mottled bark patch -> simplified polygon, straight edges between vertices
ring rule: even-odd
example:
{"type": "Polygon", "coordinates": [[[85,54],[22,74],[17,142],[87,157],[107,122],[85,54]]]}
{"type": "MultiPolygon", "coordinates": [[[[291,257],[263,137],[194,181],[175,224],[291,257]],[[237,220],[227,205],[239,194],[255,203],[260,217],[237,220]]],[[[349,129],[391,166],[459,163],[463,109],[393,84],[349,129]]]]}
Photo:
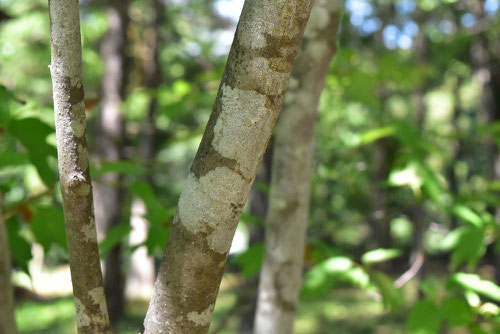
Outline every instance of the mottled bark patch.
{"type": "MultiPolygon", "coordinates": [[[[212,143],[214,136],[214,129],[220,114],[221,114],[222,104],[216,102],[208,122],[201,142],[195,158],[191,167],[191,172],[198,178],[202,177],[212,170],[218,167],[226,167],[240,174],[242,173],[237,168],[238,164],[237,160],[224,157],[213,147],[212,143]]],[[[221,89],[218,94],[217,101],[220,100],[220,96],[223,94],[221,89]]]]}
{"type": "MultiPolygon", "coordinates": [[[[282,311],[290,313],[296,313],[296,301],[289,301],[295,297],[289,294],[289,291],[286,291],[287,287],[287,283],[286,281],[290,279],[290,275],[292,270],[295,265],[293,261],[287,261],[283,263],[280,263],[278,268],[275,269],[273,282],[276,293],[275,300],[276,304],[282,311]]],[[[300,260],[299,263],[303,263],[300,260]]]]}
{"type": "Polygon", "coordinates": [[[168,287],[168,289],[156,296],[155,307],[149,309],[145,324],[145,333],[206,333],[210,324],[213,309],[224,269],[224,265],[227,258],[227,253],[221,254],[211,249],[206,240],[209,232],[201,233],[194,233],[185,228],[178,215],[172,229],[164,258],[164,262],[160,268],[159,279],[156,284],[168,287]],[[175,314],[175,317],[169,317],[168,314],[175,314]],[[190,288],[196,286],[195,290],[190,288]]]}
{"type": "Polygon", "coordinates": [[[237,220],[244,204],[244,197],[250,186],[246,180],[226,167],[218,167],[198,179],[192,174],[188,176],[187,182],[179,200],[178,215],[184,226],[192,232],[199,232],[206,233],[208,242],[210,247],[220,253],[226,253],[229,249],[234,232],[236,228],[237,220]]]}

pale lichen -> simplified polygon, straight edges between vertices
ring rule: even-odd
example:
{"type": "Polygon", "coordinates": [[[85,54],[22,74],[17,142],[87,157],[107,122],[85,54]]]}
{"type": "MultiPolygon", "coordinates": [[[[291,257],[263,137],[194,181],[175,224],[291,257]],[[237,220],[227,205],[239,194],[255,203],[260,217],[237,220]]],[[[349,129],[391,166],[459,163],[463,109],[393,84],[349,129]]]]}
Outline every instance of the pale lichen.
{"type": "Polygon", "coordinates": [[[228,252],[234,232],[236,217],[235,211],[241,208],[250,186],[239,174],[226,167],[218,167],[198,179],[192,174],[190,174],[179,201],[179,208],[178,212],[180,220],[184,227],[190,231],[196,233],[206,233],[208,245],[214,250],[222,254],[228,252]]]}
{"type": "Polygon", "coordinates": [[[100,310],[100,312],[93,316],[93,321],[97,323],[104,324],[102,325],[106,324],[109,320],[107,317],[107,308],[104,289],[103,287],[98,287],[89,291],[88,293],[92,300],[94,304],[98,305],[100,310]]]}
{"type": "Polygon", "coordinates": [[[80,329],[80,327],[85,327],[90,326],[91,322],[91,321],[90,317],[86,314],[85,306],[83,304],[79,299],[75,297],[74,299],[75,303],[76,317],[77,325],[80,329]]]}
{"type": "Polygon", "coordinates": [[[266,106],[267,101],[266,96],[253,91],[242,90],[223,85],[221,98],[222,106],[222,111],[214,128],[214,137],[212,143],[213,147],[224,157],[234,159],[238,162],[240,170],[245,178],[250,179],[255,175],[257,164],[262,153],[262,149],[266,143],[273,124],[273,117],[269,117],[271,113],[266,106]]]}
{"type": "Polygon", "coordinates": [[[201,312],[199,312],[193,311],[188,313],[187,316],[188,320],[196,324],[197,325],[204,326],[210,323],[214,306],[214,304],[211,304],[208,308],[201,312]]]}

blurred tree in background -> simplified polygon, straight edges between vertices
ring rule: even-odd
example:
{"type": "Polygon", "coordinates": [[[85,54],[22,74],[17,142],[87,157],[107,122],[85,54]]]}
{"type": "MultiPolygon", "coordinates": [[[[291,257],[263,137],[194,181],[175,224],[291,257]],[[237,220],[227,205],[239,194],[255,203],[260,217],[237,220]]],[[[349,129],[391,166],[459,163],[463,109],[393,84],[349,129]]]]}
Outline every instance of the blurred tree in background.
{"type": "MultiPolygon", "coordinates": [[[[318,113],[302,287],[295,325],[295,333],[495,333],[500,331],[500,196],[500,25],[498,0],[346,0],[340,22],[336,54],[328,71],[318,113]]],[[[111,299],[117,301],[116,324],[117,333],[136,333],[142,323],[152,289],[153,279],[166,244],[178,199],[212,108],[242,5],[242,0],[151,0],[105,1],[80,0],[85,96],[92,177],[94,181],[97,222],[100,232],[100,254],[106,277],[120,277],[115,296],[107,289],[109,308],[111,299]],[[109,104],[117,112],[110,124],[119,130],[119,137],[107,137],[104,122],[109,104]],[[98,197],[99,181],[120,198],[110,207],[111,196],[98,197]],[[109,73],[118,56],[122,61],[121,74],[109,73]],[[103,216],[114,214],[113,223],[103,216]],[[127,23],[116,26],[117,17],[127,23]],[[112,90],[106,85],[115,79],[112,90]]],[[[0,189],[3,199],[1,211],[10,247],[18,329],[20,333],[76,333],[72,301],[62,203],[57,174],[57,158],[50,73],[50,30],[47,0],[0,0],[0,189]]],[[[263,237],[271,160],[267,161],[238,226],[215,309],[211,333],[250,333],[259,277],[265,251],[263,237]]]]}

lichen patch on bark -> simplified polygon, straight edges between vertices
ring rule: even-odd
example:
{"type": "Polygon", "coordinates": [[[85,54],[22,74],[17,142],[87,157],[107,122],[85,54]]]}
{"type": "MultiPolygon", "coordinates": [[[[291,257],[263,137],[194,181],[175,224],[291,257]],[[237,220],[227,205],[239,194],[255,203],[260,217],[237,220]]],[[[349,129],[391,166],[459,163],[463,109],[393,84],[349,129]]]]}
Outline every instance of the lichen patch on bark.
{"type": "Polygon", "coordinates": [[[218,118],[214,128],[214,137],[212,141],[213,147],[219,152],[221,156],[237,161],[240,171],[246,179],[251,179],[255,174],[261,153],[261,149],[265,144],[273,125],[273,118],[268,115],[272,113],[266,106],[267,101],[266,96],[254,91],[248,90],[248,91],[223,85],[221,89],[222,91],[221,101],[222,105],[222,111],[218,118]]]}
{"type": "Polygon", "coordinates": [[[188,313],[187,316],[188,320],[193,322],[197,325],[205,326],[210,323],[211,319],[211,315],[213,311],[214,307],[214,304],[211,304],[208,308],[200,313],[199,313],[195,311],[188,313]]]}
{"type": "Polygon", "coordinates": [[[178,213],[181,223],[190,231],[194,233],[205,233],[209,246],[214,250],[221,254],[228,252],[234,232],[236,226],[235,217],[241,213],[244,201],[244,197],[250,186],[241,176],[230,169],[226,167],[218,167],[198,179],[192,174],[188,175],[188,179],[179,201],[178,213]]]}

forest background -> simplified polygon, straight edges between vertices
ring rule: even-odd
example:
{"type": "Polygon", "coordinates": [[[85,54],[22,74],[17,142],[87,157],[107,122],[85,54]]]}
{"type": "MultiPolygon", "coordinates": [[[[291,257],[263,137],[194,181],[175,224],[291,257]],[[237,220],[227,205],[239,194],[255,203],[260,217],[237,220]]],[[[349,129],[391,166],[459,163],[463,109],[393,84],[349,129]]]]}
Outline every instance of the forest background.
{"type": "MultiPolygon", "coordinates": [[[[336,55],[330,65],[318,113],[303,282],[295,333],[437,333],[442,327],[452,333],[493,333],[500,330],[500,214],[499,207],[500,175],[500,33],[498,0],[426,0],[378,1],[348,0],[341,16],[336,55]]],[[[107,263],[104,270],[110,313],[120,333],[135,333],[144,318],[156,270],[164,250],[177,202],[215,99],[242,5],[242,0],[164,0],[99,1],[81,0],[80,5],[85,96],[91,164],[101,258],[107,263]],[[109,106],[117,112],[102,118],[104,108],[109,106]],[[111,126],[115,135],[102,135],[111,126]],[[118,55],[122,65],[112,67],[118,55]]],[[[74,314],[60,191],[58,182],[50,64],[50,30],[47,1],[0,0],[0,186],[3,196],[2,209],[14,266],[13,281],[16,288],[16,317],[20,333],[75,333],[74,314]]],[[[235,235],[211,327],[211,333],[248,333],[252,326],[260,270],[264,254],[264,233],[270,182],[272,142],[235,235]]]]}

